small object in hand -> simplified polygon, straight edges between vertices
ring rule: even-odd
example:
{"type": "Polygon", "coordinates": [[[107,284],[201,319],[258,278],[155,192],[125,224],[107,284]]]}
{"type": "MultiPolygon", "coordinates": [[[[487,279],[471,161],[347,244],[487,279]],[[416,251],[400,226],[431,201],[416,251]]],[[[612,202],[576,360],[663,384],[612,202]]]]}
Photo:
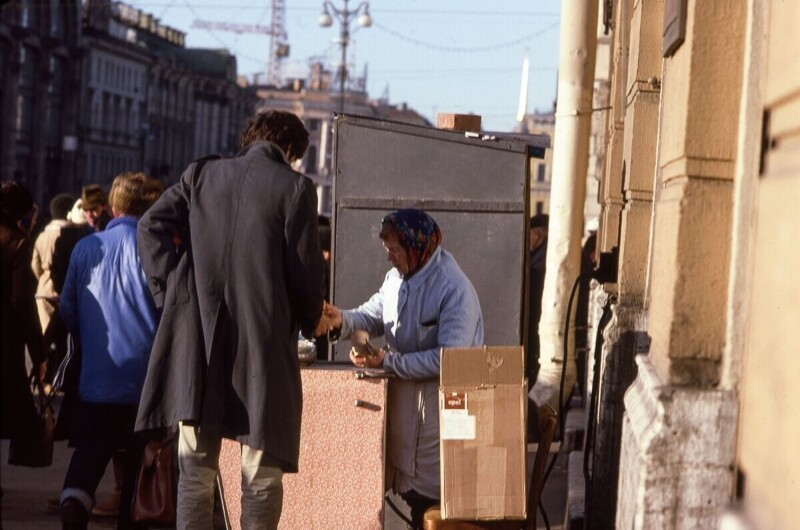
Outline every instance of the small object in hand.
{"type": "Polygon", "coordinates": [[[351,342],[353,345],[350,352],[352,356],[357,358],[368,357],[373,357],[378,353],[378,349],[373,346],[369,341],[369,335],[366,331],[354,331],[351,337],[351,342]]]}

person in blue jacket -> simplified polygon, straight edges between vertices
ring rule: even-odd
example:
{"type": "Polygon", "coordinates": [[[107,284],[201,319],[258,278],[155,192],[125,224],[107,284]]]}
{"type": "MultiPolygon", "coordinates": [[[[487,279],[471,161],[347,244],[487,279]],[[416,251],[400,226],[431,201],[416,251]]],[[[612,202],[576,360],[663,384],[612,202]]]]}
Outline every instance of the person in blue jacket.
{"type": "Polygon", "coordinates": [[[351,351],[351,360],[357,367],[380,368],[397,375],[389,383],[387,418],[388,426],[387,446],[391,485],[407,504],[414,528],[421,528],[424,510],[440,502],[440,484],[438,392],[441,348],[478,346],[484,343],[484,331],[480,303],[475,289],[450,252],[441,247],[441,231],[431,215],[417,209],[401,209],[383,218],[379,235],[393,268],[386,275],[380,290],[361,306],[352,310],[343,310],[326,304],[326,314],[334,333],[348,339],[354,331],[366,331],[371,337],[385,335],[387,346],[371,355],[356,355],[351,351]]]}
{"type": "Polygon", "coordinates": [[[162,184],[140,173],[123,173],[115,178],[110,191],[110,201],[114,218],[105,229],[82,239],[73,250],[60,300],[59,312],[68,329],[78,337],[81,350],[78,401],[71,424],[70,445],[75,447],[65,479],[60,501],[63,529],[85,529],[95,500],[95,492],[114,450],[126,448],[125,469],[117,528],[131,528],[130,512],[132,493],[143,442],[134,436],[134,424],[159,316],[139,259],[136,234],[138,219],[164,190],[162,184]]]}

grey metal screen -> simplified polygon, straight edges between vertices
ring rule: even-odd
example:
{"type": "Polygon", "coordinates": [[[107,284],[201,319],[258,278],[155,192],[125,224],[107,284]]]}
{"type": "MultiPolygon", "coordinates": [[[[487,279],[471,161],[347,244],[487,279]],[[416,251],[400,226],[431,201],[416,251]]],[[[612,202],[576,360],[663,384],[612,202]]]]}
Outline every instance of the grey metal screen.
{"type": "MultiPolygon", "coordinates": [[[[543,157],[543,150],[517,139],[486,137],[339,114],[334,121],[334,195],[332,291],[333,303],[342,308],[355,308],[377,292],[390,266],[378,236],[382,217],[393,210],[410,207],[426,210],[441,227],[444,247],[452,253],[477,290],[484,318],[486,343],[497,345],[521,344],[526,313],[525,294],[529,206],[528,162],[531,155],[543,157]]],[[[350,344],[343,342],[336,346],[335,360],[346,359],[350,344]]]]}

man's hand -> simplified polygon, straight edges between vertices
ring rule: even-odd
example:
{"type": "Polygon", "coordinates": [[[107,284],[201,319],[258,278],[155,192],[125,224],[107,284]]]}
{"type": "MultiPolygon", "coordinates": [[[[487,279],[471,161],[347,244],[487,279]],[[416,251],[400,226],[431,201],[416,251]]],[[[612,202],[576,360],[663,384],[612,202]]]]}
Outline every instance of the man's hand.
{"type": "Polygon", "coordinates": [[[341,328],[342,324],[342,317],[341,310],[337,307],[333,305],[326,302],[323,308],[323,313],[326,317],[329,325],[327,330],[332,330],[336,329],[341,328]]]}

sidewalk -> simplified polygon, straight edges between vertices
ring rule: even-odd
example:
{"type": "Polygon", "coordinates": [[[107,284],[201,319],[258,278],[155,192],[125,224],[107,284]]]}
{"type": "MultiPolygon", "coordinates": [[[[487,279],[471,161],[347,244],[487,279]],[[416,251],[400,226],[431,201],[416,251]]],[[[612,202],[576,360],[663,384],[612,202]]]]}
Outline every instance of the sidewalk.
{"type": "MultiPolygon", "coordinates": [[[[58,499],[72,452],[65,441],[55,442],[53,463],[50,467],[40,468],[31,468],[7,465],[9,441],[3,439],[0,448],[0,485],[3,490],[3,496],[0,502],[0,524],[3,530],[57,530],[61,528],[59,515],[47,513],[47,499],[58,499]]],[[[97,491],[97,497],[102,501],[110,495],[114,486],[110,465],[97,491]]],[[[89,523],[89,530],[104,530],[116,528],[116,520],[109,518],[104,519],[94,518],[89,523]]]]}
{"type": "MultiPolygon", "coordinates": [[[[4,530],[57,530],[61,528],[59,515],[46,512],[46,500],[58,498],[72,452],[65,441],[55,443],[53,465],[45,468],[30,468],[7,465],[9,440],[2,440],[0,447],[0,485],[3,489],[3,496],[0,502],[0,527],[4,530]]],[[[566,467],[564,455],[560,456],[542,494],[542,499],[549,518],[552,530],[562,529],[566,502],[566,467]]],[[[113,477],[109,467],[97,492],[98,497],[102,502],[113,490],[113,477]]],[[[89,530],[107,530],[116,528],[116,520],[93,518],[89,525],[89,530]]],[[[545,525],[540,513],[537,518],[537,529],[544,529],[545,525]]]]}

